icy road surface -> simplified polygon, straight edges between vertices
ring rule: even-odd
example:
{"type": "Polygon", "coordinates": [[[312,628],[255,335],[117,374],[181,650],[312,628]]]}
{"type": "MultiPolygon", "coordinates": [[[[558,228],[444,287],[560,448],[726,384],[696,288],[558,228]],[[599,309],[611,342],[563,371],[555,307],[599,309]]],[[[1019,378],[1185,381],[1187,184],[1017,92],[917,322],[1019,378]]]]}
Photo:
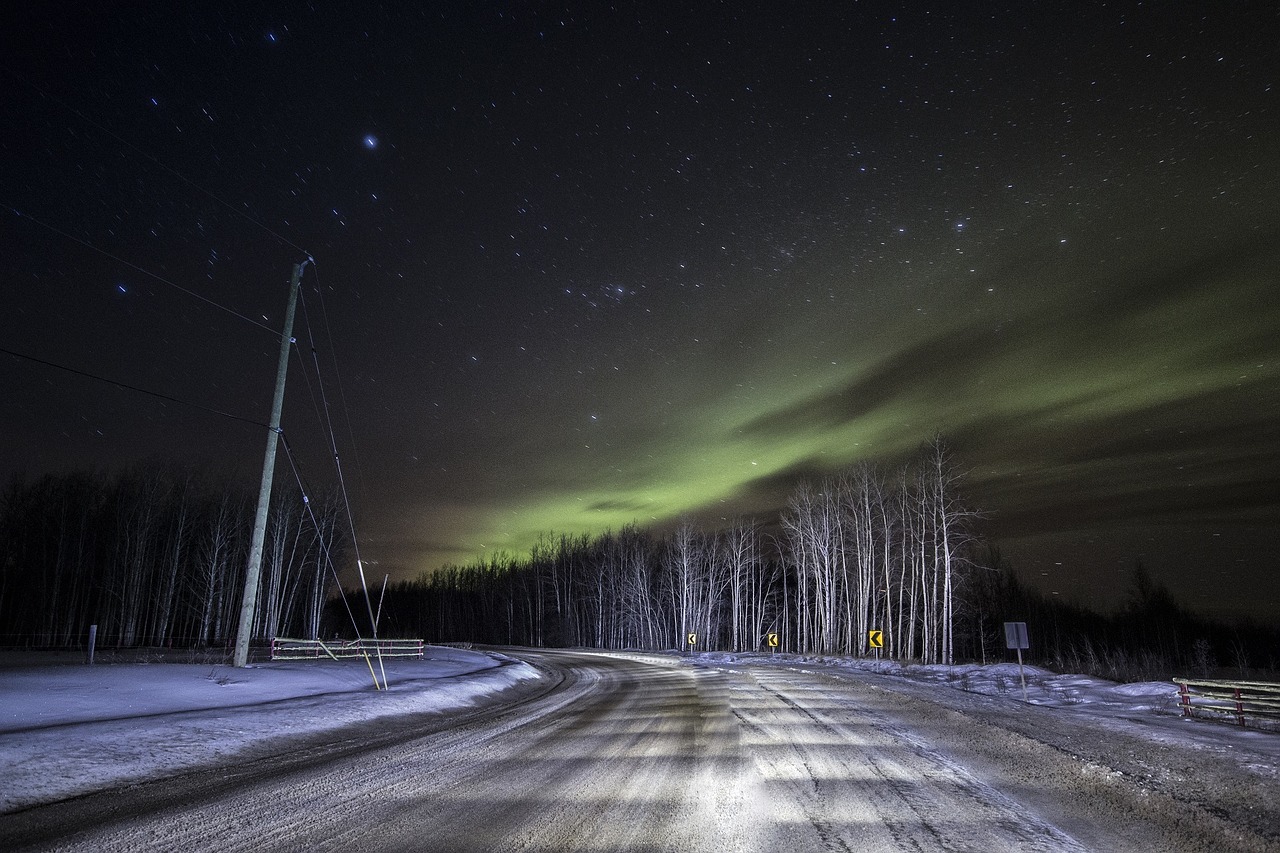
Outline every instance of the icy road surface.
{"type": "Polygon", "coordinates": [[[219,766],[0,815],[0,850],[156,850],[686,851],[963,850],[971,851],[1280,850],[1280,791],[1274,766],[1171,738],[1166,743],[1079,715],[864,673],[743,663],[689,665],[670,657],[520,650],[507,652],[544,672],[541,680],[518,682],[485,706],[461,713],[403,715],[289,742],[288,747],[219,766]]]}

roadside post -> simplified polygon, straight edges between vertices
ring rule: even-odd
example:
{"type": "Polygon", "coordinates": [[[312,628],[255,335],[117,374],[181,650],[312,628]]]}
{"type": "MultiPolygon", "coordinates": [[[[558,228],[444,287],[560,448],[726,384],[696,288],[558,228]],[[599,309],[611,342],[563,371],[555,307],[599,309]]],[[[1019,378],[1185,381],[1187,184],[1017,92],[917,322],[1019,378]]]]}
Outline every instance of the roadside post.
{"type": "Polygon", "coordinates": [[[689,648],[689,653],[692,654],[697,641],[697,636],[696,632],[689,632],[687,635],[687,644],[689,648]]]}
{"type": "Polygon", "coordinates": [[[1020,678],[1024,703],[1028,701],[1024,674],[1023,670],[1022,649],[1029,648],[1029,642],[1026,622],[1006,622],[1004,625],[1007,649],[1016,649],[1018,661],[1020,678]]]}
{"type": "Polygon", "coordinates": [[[766,636],[768,646],[771,650],[772,653],[776,654],[779,646],[779,635],[776,633],[768,633],[766,636]]]}

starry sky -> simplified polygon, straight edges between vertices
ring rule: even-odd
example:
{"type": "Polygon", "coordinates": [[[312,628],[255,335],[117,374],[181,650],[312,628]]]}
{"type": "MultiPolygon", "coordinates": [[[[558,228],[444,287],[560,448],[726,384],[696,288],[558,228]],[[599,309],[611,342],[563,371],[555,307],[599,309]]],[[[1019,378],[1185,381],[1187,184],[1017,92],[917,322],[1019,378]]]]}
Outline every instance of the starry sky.
{"type": "Polygon", "coordinates": [[[247,3],[32,4],[3,12],[0,61],[0,347],[20,355],[0,354],[0,470],[32,473],[176,459],[257,479],[264,431],[240,419],[267,420],[291,265],[307,258],[283,427],[308,480],[332,480],[331,419],[366,564],[393,577],[528,549],[542,532],[596,532],[634,521],[660,529],[687,515],[710,529],[742,514],[768,520],[802,477],[817,478],[863,460],[896,467],[941,432],[967,474],[964,499],[988,514],[982,530],[1039,589],[1106,609],[1120,603],[1136,558],[1186,603],[1211,615],[1280,615],[1280,16],[1273,3],[693,3],[247,3]],[[169,396],[192,407],[33,362],[32,358],[169,396]]]}

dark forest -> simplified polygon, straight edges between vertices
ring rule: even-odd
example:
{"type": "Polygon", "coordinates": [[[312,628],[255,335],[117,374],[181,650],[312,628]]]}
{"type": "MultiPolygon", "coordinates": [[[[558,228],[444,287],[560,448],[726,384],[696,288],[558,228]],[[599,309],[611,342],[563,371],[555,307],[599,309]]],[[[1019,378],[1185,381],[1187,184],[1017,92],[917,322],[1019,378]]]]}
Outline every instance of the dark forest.
{"type": "MultiPolygon", "coordinates": [[[[778,651],[814,655],[877,656],[920,664],[1005,661],[1003,622],[1027,621],[1032,645],[1027,658],[1054,669],[1131,681],[1230,672],[1245,678],[1277,670],[1278,632],[1271,626],[1213,623],[1180,606],[1141,563],[1134,566],[1126,606],[1108,615],[1049,597],[1025,585],[982,535],[982,514],[963,502],[963,477],[940,439],[922,449],[914,461],[890,472],[865,464],[817,482],[799,482],[776,521],[740,520],[721,530],[703,530],[686,518],[664,534],[631,525],[597,535],[546,534],[530,554],[446,567],[406,580],[338,593],[344,566],[355,561],[337,497],[303,499],[296,489],[277,488],[270,513],[254,637],[258,648],[272,637],[417,637],[436,643],[734,652],[768,651],[774,634],[778,651]],[[871,631],[881,632],[883,648],[870,648],[871,631]]],[[[177,467],[139,467],[112,474],[79,472],[11,480],[0,504],[0,643],[12,647],[79,649],[94,624],[100,647],[230,651],[242,596],[253,505],[251,488],[177,467]]]]}

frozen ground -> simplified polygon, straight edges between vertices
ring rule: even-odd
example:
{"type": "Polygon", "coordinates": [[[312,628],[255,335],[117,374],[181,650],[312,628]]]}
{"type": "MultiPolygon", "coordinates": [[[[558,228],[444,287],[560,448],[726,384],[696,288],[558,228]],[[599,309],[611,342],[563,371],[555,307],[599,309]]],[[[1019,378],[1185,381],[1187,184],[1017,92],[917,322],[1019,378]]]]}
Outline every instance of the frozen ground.
{"type": "Polygon", "coordinates": [[[1022,702],[1017,666],[913,667],[793,656],[625,654],[507,650],[506,654],[431,648],[428,660],[388,663],[389,691],[375,691],[364,663],[276,663],[244,670],[189,664],[0,667],[0,837],[26,840],[25,849],[135,849],[141,838],[165,849],[508,849],[599,849],[607,832],[618,849],[811,849],[1120,850],[1280,850],[1280,735],[1180,717],[1171,683],[1121,685],[1027,667],[1029,701],[1022,702]],[[382,747],[351,733],[384,727],[435,732],[382,747]],[[290,769],[307,751],[335,751],[338,761],[290,769]],[[68,798],[98,790],[120,791],[109,800],[68,798]],[[76,821],[74,831],[47,828],[65,815],[76,821]],[[228,768],[213,774],[186,772],[203,766],[228,768]],[[111,830],[93,830],[100,818],[115,821],[111,830]],[[307,807],[306,821],[286,816],[307,807]]]}
{"type": "MultiPolygon", "coordinates": [[[[1178,705],[1178,687],[1170,682],[1144,682],[1123,684],[1084,675],[1056,673],[1030,665],[1022,667],[1021,677],[1017,663],[983,665],[906,665],[888,661],[773,655],[773,664],[811,671],[827,670],[877,678],[876,682],[917,696],[939,698],[939,688],[1013,700],[1005,706],[1011,715],[1036,714],[1035,708],[1051,708],[1068,717],[1089,720],[1100,729],[1123,730],[1161,744],[1178,744],[1186,747],[1224,753],[1239,752],[1243,763],[1280,782],[1280,733],[1275,724],[1253,720],[1245,730],[1220,717],[1218,721],[1184,718],[1178,705]],[[1026,684],[1026,704],[1022,703],[1022,678],[1026,684]]],[[[770,655],[740,655],[708,653],[697,658],[710,666],[770,662],[770,655]]]]}
{"type": "Polygon", "coordinates": [[[271,662],[240,669],[222,665],[157,663],[152,664],[36,665],[33,656],[11,657],[19,664],[6,666],[0,657],[0,813],[211,764],[278,740],[359,724],[375,726],[380,718],[416,713],[443,713],[464,708],[519,682],[539,677],[533,668],[503,655],[429,646],[424,660],[384,659],[388,690],[374,690],[371,669],[362,661],[271,662]]]}

